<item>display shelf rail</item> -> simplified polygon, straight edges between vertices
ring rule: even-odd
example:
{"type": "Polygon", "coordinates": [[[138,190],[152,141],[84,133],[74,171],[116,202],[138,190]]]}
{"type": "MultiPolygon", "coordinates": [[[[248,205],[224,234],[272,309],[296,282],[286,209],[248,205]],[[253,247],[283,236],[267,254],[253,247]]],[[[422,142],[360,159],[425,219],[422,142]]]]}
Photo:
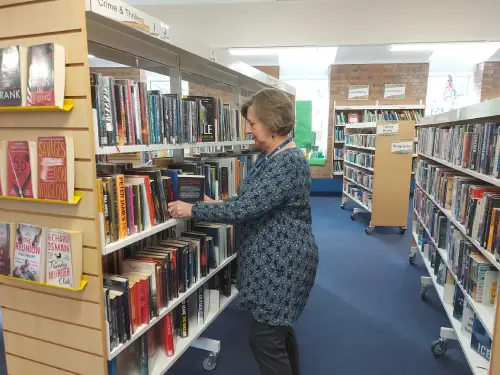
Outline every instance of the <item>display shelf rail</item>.
{"type": "Polygon", "coordinates": [[[355,167],[361,168],[372,172],[374,171],[374,169],[370,167],[367,167],[360,165],[356,163],[351,162],[344,159],[344,163],[347,164],[351,165],[355,167]]]}
{"type": "Polygon", "coordinates": [[[456,165],[452,163],[436,157],[423,153],[417,154],[424,157],[449,167],[463,173],[496,186],[500,186],[500,179],[497,179],[491,176],[488,176],[478,172],[465,168],[456,165]]]}
{"type": "Polygon", "coordinates": [[[427,192],[422,188],[418,182],[416,182],[415,185],[417,187],[435,204],[452,223],[456,227],[457,227],[464,236],[466,238],[484,255],[496,268],[500,270],[500,263],[496,260],[494,255],[488,251],[483,247],[481,245],[477,240],[467,234],[466,228],[452,216],[451,211],[446,209],[439,204],[434,197],[427,192]]]}
{"type": "Polygon", "coordinates": [[[210,142],[206,142],[187,144],[163,144],[141,145],[115,146],[97,147],[96,149],[96,155],[101,155],[125,153],[131,153],[153,151],[173,150],[190,149],[210,147],[215,147],[238,146],[255,144],[253,140],[246,140],[242,141],[232,141],[210,142]]]}
{"type": "Polygon", "coordinates": [[[222,312],[236,297],[238,293],[234,285],[231,288],[231,296],[228,297],[220,295],[220,306],[217,311],[209,313],[208,317],[205,320],[204,324],[193,329],[189,328],[189,336],[185,338],[178,338],[175,344],[175,351],[173,357],[167,357],[165,353],[161,350],[158,358],[155,363],[154,368],[151,374],[154,375],[164,375],[171,367],[190,346],[204,331],[222,312]]]}
{"type": "Polygon", "coordinates": [[[343,194],[354,202],[358,204],[360,206],[366,211],[371,213],[371,209],[366,205],[362,202],[349,194],[349,193],[344,190],[343,189],[343,194]]]}
{"type": "Polygon", "coordinates": [[[332,173],[334,174],[332,175],[341,176],[343,175],[343,171],[337,171],[332,173]]]}
{"type": "Polygon", "coordinates": [[[83,290],[86,286],[88,282],[88,279],[86,275],[82,275],[82,279],[80,285],[76,288],[62,287],[64,286],[55,285],[29,280],[19,278],[11,276],[4,275],[0,275],[0,281],[3,277],[3,279],[7,279],[16,281],[22,283],[26,283],[34,285],[37,285],[45,287],[52,288],[69,291],[74,292],[78,292],[83,290]]]}
{"type": "Polygon", "coordinates": [[[425,109],[425,104],[412,104],[390,105],[383,105],[373,104],[371,105],[343,105],[335,106],[335,111],[350,110],[410,110],[425,109]]]}
{"type": "Polygon", "coordinates": [[[372,128],[376,128],[377,124],[377,122],[360,122],[362,123],[348,124],[347,123],[346,128],[351,129],[359,129],[372,128]]]}
{"type": "MultiPolygon", "coordinates": [[[[203,277],[191,286],[186,292],[179,295],[179,297],[169,302],[169,305],[161,310],[157,317],[153,318],[147,325],[145,324],[139,327],[134,333],[129,340],[124,343],[122,343],[108,353],[108,359],[111,360],[124,351],[128,347],[137,340],[140,336],[146,332],[176,307],[210,279],[218,272],[236,258],[237,254],[233,254],[220,263],[220,264],[217,268],[210,270],[207,276],[203,277]]],[[[108,344],[109,342],[109,333],[108,335],[108,344]]]]}
{"type": "Polygon", "coordinates": [[[71,99],[64,99],[63,107],[55,106],[10,106],[0,107],[0,112],[69,112],[74,106],[74,101],[71,99]]]}
{"type": "Polygon", "coordinates": [[[118,241],[109,244],[104,247],[103,255],[106,255],[116,251],[152,235],[174,226],[180,222],[176,219],[170,219],[165,222],[157,225],[151,228],[141,232],[126,237],[118,241]]]}
{"type": "Polygon", "coordinates": [[[343,144],[345,143],[345,140],[334,140],[334,143],[343,144]]]}
{"type": "Polygon", "coordinates": [[[59,200],[39,199],[31,198],[18,197],[8,196],[0,196],[0,199],[10,200],[14,200],[26,202],[48,203],[53,204],[74,205],[78,204],[82,198],[82,196],[81,192],[77,191],[74,192],[74,197],[72,202],[63,201],[59,200]]]}
{"type": "Polygon", "coordinates": [[[375,150],[375,147],[360,146],[356,145],[348,144],[346,142],[345,146],[347,147],[360,149],[367,150],[375,150]]]}
{"type": "Polygon", "coordinates": [[[453,317],[453,306],[450,304],[445,302],[444,297],[444,287],[437,283],[437,278],[434,274],[433,270],[429,261],[425,258],[418,241],[417,235],[413,232],[413,238],[416,243],[425,266],[434,286],[438,296],[453,328],[455,332],[466,359],[474,375],[488,375],[489,367],[489,362],[473,350],[470,346],[470,338],[469,338],[462,334],[461,327],[461,323],[453,317]]]}
{"type": "Polygon", "coordinates": [[[372,192],[373,191],[369,188],[359,183],[348,177],[344,175],[343,174],[343,178],[346,180],[351,182],[355,184],[361,188],[370,192],[372,192]]]}
{"type": "Polygon", "coordinates": [[[489,337],[493,337],[494,325],[495,310],[493,306],[488,306],[481,303],[477,302],[468,294],[464,288],[448,262],[448,251],[444,249],[439,248],[434,238],[430,234],[429,230],[424,223],[422,218],[414,208],[414,212],[422,226],[423,227],[432,243],[439,253],[442,259],[444,260],[449,273],[452,275],[455,280],[456,285],[458,285],[467,300],[474,310],[479,319],[488,333],[489,337]]]}

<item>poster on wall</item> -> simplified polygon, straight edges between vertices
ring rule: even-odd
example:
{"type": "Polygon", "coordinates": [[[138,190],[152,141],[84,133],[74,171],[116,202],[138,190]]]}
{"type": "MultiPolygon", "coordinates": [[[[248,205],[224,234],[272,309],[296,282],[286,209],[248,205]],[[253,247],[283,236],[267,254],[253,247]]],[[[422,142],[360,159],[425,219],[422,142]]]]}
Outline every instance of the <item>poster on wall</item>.
{"type": "Polygon", "coordinates": [[[369,85],[349,85],[348,90],[348,100],[368,100],[369,96],[369,85]]]}
{"type": "Polygon", "coordinates": [[[384,95],[384,99],[394,100],[400,99],[404,99],[405,97],[405,89],[406,85],[404,84],[385,84],[384,95]]]}

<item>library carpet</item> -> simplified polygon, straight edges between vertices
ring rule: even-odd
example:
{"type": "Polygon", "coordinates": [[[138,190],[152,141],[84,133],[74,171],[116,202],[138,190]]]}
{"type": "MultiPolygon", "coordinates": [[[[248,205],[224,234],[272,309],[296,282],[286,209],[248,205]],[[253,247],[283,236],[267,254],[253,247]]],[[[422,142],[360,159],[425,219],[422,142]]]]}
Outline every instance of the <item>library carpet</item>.
{"type": "MultiPolygon", "coordinates": [[[[408,259],[411,243],[411,228],[402,236],[397,233],[397,228],[377,228],[371,237],[363,232],[369,221],[368,215],[359,214],[354,222],[350,218],[352,203],[346,205],[346,210],[340,210],[340,197],[312,197],[313,219],[314,232],[320,249],[320,259],[316,282],[305,310],[295,326],[296,333],[301,352],[301,375],[345,375],[349,374],[392,375],[471,375],[470,369],[457,342],[451,342],[445,355],[438,358],[433,356],[430,349],[431,342],[438,338],[440,326],[450,326],[447,317],[433,288],[429,288],[428,299],[425,303],[420,298],[420,276],[428,274],[419,256],[414,266],[409,266],[408,259]]],[[[204,333],[204,337],[221,340],[221,352],[213,375],[258,375],[259,371],[248,345],[249,316],[230,305],[204,333]]],[[[167,375],[197,375],[208,374],[201,366],[206,353],[197,349],[189,349],[168,371],[167,375]]],[[[0,375],[5,375],[4,360],[0,358],[0,375]]],[[[0,357],[3,350],[0,336],[0,357]]]]}

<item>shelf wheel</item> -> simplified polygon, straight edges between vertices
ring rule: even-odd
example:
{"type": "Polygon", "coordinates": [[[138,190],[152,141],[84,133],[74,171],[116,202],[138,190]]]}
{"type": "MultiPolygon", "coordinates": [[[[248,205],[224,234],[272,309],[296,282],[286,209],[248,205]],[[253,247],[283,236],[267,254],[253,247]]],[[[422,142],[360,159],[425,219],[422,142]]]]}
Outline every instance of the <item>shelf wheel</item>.
{"type": "Polygon", "coordinates": [[[340,206],[342,208],[340,209],[345,209],[345,204],[343,201],[340,206]]]}
{"type": "Polygon", "coordinates": [[[422,285],[421,288],[421,299],[425,301],[427,300],[427,285],[422,285]]]}
{"type": "Polygon", "coordinates": [[[357,214],[353,213],[351,215],[351,220],[353,220],[354,221],[356,217],[356,215],[357,214]]]}
{"type": "Polygon", "coordinates": [[[447,348],[447,340],[441,338],[437,340],[432,343],[431,348],[432,351],[435,356],[440,356],[444,354],[446,352],[447,348]]]}
{"type": "Polygon", "coordinates": [[[374,226],[370,226],[366,228],[365,231],[367,235],[371,235],[374,231],[375,227],[374,229],[374,226]]]}
{"type": "Polygon", "coordinates": [[[209,371],[211,371],[215,369],[217,365],[217,361],[218,353],[211,352],[203,361],[202,365],[203,365],[204,370],[209,371]]]}
{"type": "Polygon", "coordinates": [[[410,265],[414,265],[416,260],[416,254],[410,254],[409,257],[409,263],[410,265]]]}
{"type": "Polygon", "coordinates": [[[407,227],[399,227],[399,233],[401,234],[405,234],[407,227]]]}

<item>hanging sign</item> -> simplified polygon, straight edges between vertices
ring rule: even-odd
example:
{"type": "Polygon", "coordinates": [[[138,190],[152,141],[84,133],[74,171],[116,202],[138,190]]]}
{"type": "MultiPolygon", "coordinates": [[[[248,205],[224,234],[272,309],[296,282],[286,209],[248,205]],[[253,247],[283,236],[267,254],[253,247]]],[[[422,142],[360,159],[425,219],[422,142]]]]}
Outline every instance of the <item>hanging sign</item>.
{"type": "Polygon", "coordinates": [[[348,100],[368,100],[369,96],[369,85],[349,85],[348,90],[348,100]]]}
{"type": "Polygon", "coordinates": [[[397,154],[413,154],[413,150],[414,144],[413,140],[408,138],[401,138],[399,139],[395,139],[392,141],[391,148],[391,152],[397,154]]]}
{"type": "Polygon", "coordinates": [[[405,97],[405,89],[406,85],[404,84],[385,84],[384,95],[384,99],[404,99],[405,97]]]}
{"type": "Polygon", "coordinates": [[[398,122],[394,124],[387,124],[377,125],[377,129],[376,133],[377,135],[388,136],[397,135],[399,126],[398,122]]]}
{"type": "Polygon", "coordinates": [[[105,17],[127,25],[136,29],[144,33],[158,38],[163,40],[168,41],[167,31],[169,26],[157,19],[145,13],[138,10],[119,0],[86,0],[86,10],[99,14],[105,17]]]}

